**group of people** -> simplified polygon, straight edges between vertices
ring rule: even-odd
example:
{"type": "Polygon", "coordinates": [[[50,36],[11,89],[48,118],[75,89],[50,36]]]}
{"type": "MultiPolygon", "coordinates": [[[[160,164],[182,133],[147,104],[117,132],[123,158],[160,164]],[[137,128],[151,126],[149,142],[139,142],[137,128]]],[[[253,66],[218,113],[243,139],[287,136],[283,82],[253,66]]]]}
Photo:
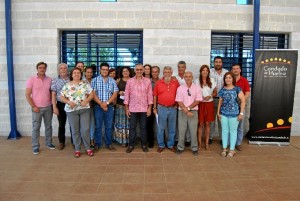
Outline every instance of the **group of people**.
{"type": "Polygon", "coordinates": [[[126,152],[131,153],[136,146],[137,124],[139,129],[142,150],[147,153],[149,148],[154,148],[155,129],[158,147],[157,152],[161,153],[166,148],[175,153],[181,154],[188,145],[196,157],[202,147],[208,151],[215,131],[215,122],[218,122],[219,134],[221,138],[222,149],[221,156],[233,157],[235,153],[235,148],[240,151],[243,137],[243,129],[245,102],[251,92],[247,79],[241,76],[241,68],[240,64],[234,64],[230,72],[222,68],[223,62],[221,57],[214,57],[214,68],[210,69],[208,65],[201,65],[199,77],[195,78],[192,72],[186,70],[186,63],[182,61],[178,62],[178,75],[173,76],[173,68],[169,66],[163,67],[163,78],[159,78],[160,68],[156,66],[136,64],[133,73],[131,67],[122,67],[117,71],[109,67],[109,63],[101,63],[100,68],[100,75],[93,77],[93,67],[84,67],[84,62],[78,62],[75,67],[68,73],[68,64],[62,63],[57,66],[58,77],[53,80],[46,75],[47,63],[39,62],[36,66],[37,74],[28,80],[26,86],[26,98],[32,109],[32,148],[34,154],[39,154],[39,139],[41,122],[44,118],[46,146],[51,149],[55,149],[52,140],[52,119],[53,113],[57,116],[59,124],[58,132],[59,150],[63,150],[66,142],[65,133],[66,120],[68,119],[70,125],[71,141],[75,150],[74,157],[80,157],[82,143],[89,157],[93,156],[95,151],[99,150],[102,146],[103,130],[105,147],[112,152],[116,150],[112,143],[114,141],[122,146],[127,147],[126,152]],[[201,136],[204,132],[204,144],[201,136]]]}

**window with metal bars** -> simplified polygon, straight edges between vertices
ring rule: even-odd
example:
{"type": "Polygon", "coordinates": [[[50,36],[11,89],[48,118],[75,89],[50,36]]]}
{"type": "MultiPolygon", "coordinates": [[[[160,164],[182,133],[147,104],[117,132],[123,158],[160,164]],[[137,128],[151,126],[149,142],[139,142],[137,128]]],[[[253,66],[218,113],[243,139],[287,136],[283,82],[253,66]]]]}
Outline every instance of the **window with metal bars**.
{"type": "Polygon", "coordinates": [[[124,66],[128,66],[133,67],[137,63],[143,63],[143,35],[142,31],[62,31],[61,36],[61,62],[68,63],[69,68],[73,68],[78,61],[81,61],[85,63],[85,66],[94,66],[99,67],[102,62],[106,62],[109,63],[110,67],[117,68],[124,66]]]}
{"type": "MultiPolygon", "coordinates": [[[[213,68],[213,60],[215,56],[221,56],[223,59],[223,68],[230,70],[232,65],[236,63],[240,64],[242,69],[242,75],[247,78],[250,83],[252,83],[252,58],[253,50],[252,52],[253,42],[253,35],[249,33],[224,33],[212,32],[211,37],[211,65],[213,68]]],[[[265,34],[261,33],[260,36],[260,49],[288,49],[288,34],[265,34]]]]}

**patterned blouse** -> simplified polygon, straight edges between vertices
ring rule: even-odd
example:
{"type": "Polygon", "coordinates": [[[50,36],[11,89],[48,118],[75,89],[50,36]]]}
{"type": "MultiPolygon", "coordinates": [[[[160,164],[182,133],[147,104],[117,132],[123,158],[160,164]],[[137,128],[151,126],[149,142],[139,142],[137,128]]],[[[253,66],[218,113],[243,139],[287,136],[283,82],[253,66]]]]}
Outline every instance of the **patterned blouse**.
{"type": "Polygon", "coordinates": [[[223,87],[219,92],[218,96],[223,99],[223,101],[220,110],[220,114],[225,116],[228,117],[237,117],[239,114],[238,93],[239,94],[241,90],[241,88],[237,86],[231,89],[227,89],[223,87]]]}
{"type": "Polygon", "coordinates": [[[87,98],[89,94],[93,91],[89,83],[85,81],[82,81],[78,84],[73,84],[70,82],[64,85],[61,91],[61,95],[69,99],[69,101],[74,102],[77,104],[73,109],[67,104],[65,106],[65,111],[68,112],[76,111],[77,110],[90,108],[89,103],[88,105],[83,107],[83,106],[80,105],[81,101],[82,101],[87,98]]]}

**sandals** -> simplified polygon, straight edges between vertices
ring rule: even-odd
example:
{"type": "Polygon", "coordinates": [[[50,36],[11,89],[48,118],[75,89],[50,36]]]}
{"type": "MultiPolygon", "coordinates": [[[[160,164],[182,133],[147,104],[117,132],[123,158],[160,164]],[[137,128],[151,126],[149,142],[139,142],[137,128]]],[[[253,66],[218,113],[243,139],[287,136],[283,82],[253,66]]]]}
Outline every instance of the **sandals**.
{"type": "Polygon", "coordinates": [[[209,150],[209,145],[207,143],[205,146],[205,150],[209,151],[207,150],[209,150]]]}
{"type": "Polygon", "coordinates": [[[235,155],[235,151],[232,150],[228,152],[230,153],[227,154],[227,157],[233,157],[235,155]]]}
{"type": "Polygon", "coordinates": [[[91,157],[94,156],[94,152],[91,150],[87,150],[88,157],[89,156],[91,157]]]}
{"type": "Polygon", "coordinates": [[[79,158],[80,156],[80,151],[75,151],[75,156],[74,154],[75,158],[79,158]]]}
{"type": "Polygon", "coordinates": [[[223,149],[222,153],[221,151],[221,156],[224,157],[226,157],[227,151],[226,149],[223,149]]]}

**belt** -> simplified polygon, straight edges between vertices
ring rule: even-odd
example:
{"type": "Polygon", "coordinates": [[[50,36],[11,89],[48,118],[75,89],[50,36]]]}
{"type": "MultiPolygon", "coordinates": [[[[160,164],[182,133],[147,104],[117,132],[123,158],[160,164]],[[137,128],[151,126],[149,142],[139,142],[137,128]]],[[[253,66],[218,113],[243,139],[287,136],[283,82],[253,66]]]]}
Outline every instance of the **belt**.
{"type": "Polygon", "coordinates": [[[174,105],[167,106],[160,104],[158,104],[158,105],[163,107],[170,108],[174,107],[174,109],[177,104],[172,104],[174,105]]]}

